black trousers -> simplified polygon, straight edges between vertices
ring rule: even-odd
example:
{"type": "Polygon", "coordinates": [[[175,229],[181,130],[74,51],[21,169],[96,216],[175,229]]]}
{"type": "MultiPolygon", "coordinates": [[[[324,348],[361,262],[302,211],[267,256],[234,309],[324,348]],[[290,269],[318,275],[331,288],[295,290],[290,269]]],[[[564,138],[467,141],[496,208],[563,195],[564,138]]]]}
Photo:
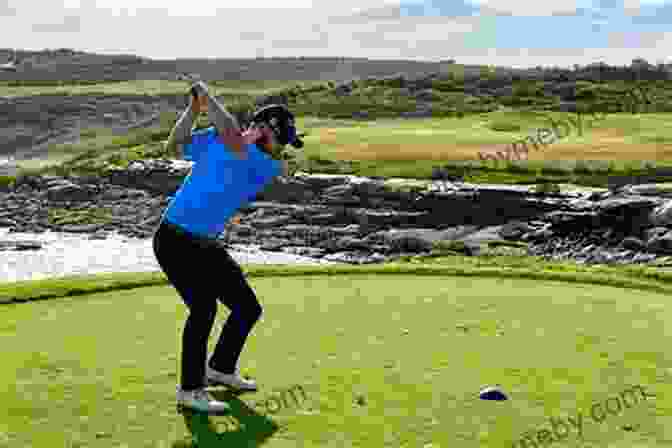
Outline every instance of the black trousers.
{"type": "Polygon", "coordinates": [[[214,352],[208,363],[210,367],[224,373],[233,373],[247,337],[262,313],[262,309],[241,268],[222,245],[207,244],[163,221],[153,236],[153,249],[159,265],[188,308],[189,314],[184,327],[182,341],[181,376],[181,389],[186,390],[193,390],[204,386],[205,372],[207,357],[207,344],[216,317],[218,300],[227,306],[231,313],[224,325],[214,352]]]}

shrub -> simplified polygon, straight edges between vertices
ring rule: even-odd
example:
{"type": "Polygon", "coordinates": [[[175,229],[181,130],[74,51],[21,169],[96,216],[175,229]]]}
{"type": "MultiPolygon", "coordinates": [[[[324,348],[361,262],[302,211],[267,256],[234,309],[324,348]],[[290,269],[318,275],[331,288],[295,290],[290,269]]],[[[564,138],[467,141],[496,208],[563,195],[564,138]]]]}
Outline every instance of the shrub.
{"type": "Polygon", "coordinates": [[[540,172],[541,175],[564,175],[571,174],[571,169],[569,168],[564,168],[560,166],[545,165],[541,167],[540,172]]]}
{"type": "Polygon", "coordinates": [[[539,194],[555,194],[560,193],[560,187],[555,183],[545,182],[537,185],[535,189],[535,192],[539,194]]]}
{"type": "Polygon", "coordinates": [[[528,165],[525,161],[507,161],[506,168],[507,171],[511,173],[528,173],[531,171],[528,165]]]}
{"type": "Polygon", "coordinates": [[[95,129],[86,129],[81,131],[80,132],[80,137],[87,138],[96,136],[98,131],[95,129]]]}
{"type": "Polygon", "coordinates": [[[0,187],[13,187],[13,186],[16,182],[16,177],[14,176],[0,176],[0,187]]]}
{"type": "Polygon", "coordinates": [[[590,169],[589,165],[586,161],[580,160],[578,160],[575,165],[574,169],[574,173],[579,174],[592,174],[592,170],[590,169]]]}
{"type": "Polygon", "coordinates": [[[510,122],[499,121],[501,122],[495,122],[490,125],[489,129],[500,132],[520,132],[521,130],[520,125],[510,122]]]}

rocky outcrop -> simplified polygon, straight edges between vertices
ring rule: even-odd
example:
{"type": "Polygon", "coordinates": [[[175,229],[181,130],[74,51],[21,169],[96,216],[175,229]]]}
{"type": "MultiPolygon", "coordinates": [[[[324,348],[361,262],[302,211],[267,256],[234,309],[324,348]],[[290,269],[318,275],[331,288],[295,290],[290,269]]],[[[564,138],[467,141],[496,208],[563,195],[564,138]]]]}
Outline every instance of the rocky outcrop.
{"type": "MultiPolygon", "coordinates": [[[[394,186],[395,182],[344,175],[299,175],[278,179],[239,211],[240,222],[230,224],[221,237],[222,244],[253,244],[265,249],[352,263],[379,262],[410,254],[429,254],[442,242],[461,241],[464,253],[478,255],[481,244],[501,239],[528,243],[530,254],[556,259],[569,258],[589,262],[612,263],[650,262],[672,254],[672,202],[668,193],[653,185],[630,186],[610,191],[539,194],[526,187],[465,185],[454,179],[438,188],[436,181],[403,191],[394,186]]],[[[47,230],[87,234],[92,238],[104,238],[107,232],[114,231],[127,236],[148,238],[152,236],[169,201],[190,169],[191,162],[161,160],[135,161],[128,169],[111,171],[102,176],[62,178],[51,176],[21,178],[15,187],[0,193],[0,226],[15,232],[38,233],[47,230]]],[[[20,246],[0,245],[0,250],[38,249],[29,241],[20,246]]]]}

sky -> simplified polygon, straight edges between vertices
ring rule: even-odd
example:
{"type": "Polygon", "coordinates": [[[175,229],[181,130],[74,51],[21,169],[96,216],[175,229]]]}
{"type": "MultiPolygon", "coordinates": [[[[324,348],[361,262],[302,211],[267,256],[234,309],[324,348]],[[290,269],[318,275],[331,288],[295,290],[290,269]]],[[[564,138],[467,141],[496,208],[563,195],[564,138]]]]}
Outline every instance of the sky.
{"type": "Polygon", "coordinates": [[[613,65],[629,65],[634,58],[643,58],[652,64],[672,62],[672,0],[263,0],[246,0],[238,4],[230,0],[48,0],[0,0],[0,48],[35,50],[66,48],[103,54],[130,54],[156,59],[202,58],[309,57],[347,57],[433,61],[453,59],[462,64],[482,64],[523,68],[541,66],[569,67],[601,62],[613,65]]]}

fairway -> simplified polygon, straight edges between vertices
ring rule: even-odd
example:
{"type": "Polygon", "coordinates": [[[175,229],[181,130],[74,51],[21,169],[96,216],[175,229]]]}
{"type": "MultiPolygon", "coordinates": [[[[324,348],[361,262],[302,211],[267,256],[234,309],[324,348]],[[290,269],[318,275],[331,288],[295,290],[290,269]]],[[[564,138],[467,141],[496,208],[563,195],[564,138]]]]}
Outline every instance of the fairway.
{"type": "MultiPolygon", "coordinates": [[[[565,439],[552,446],[668,447],[672,438],[668,368],[672,368],[666,324],[672,317],[669,295],[604,286],[523,279],[399,275],[313,276],[250,278],[265,311],[242,352],[241,370],[258,380],[260,392],[233,397],[222,391],[213,395],[229,400],[234,410],[233,417],[209,417],[181,416],[175,411],[175,390],[179,375],[179,350],[186,309],[172,287],[159,286],[0,306],[0,343],[3,349],[0,427],[0,447],[192,447],[190,428],[200,438],[199,447],[357,447],[513,447],[526,431],[549,428],[548,419],[584,414],[583,443],[573,428],[565,439]],[[597,423],[589,420],[590,407],[637,384],[656,396],[597,423]],[[297,385],[303,386],[307,399],[271,415],[253,403],[297,385]],[[508,393],[510,401],[492,402],[478,400],[479,389],[497,383],[508,393]]],[[[223,304],[210,340],[212,350],[227,311],[223,304]]]]}
{"type": "MultiPolygon", "coordinates": [[[[312,133],[305,140],[309,148],[319,148],[320,153],[335,159],[348,160],[375,160],[402,161],[435,160],[453,161],[478,160],[478,152],[495,153],[530,135],[536,135],[537,129],[550,129],[549,116],[558,122],[570,123],[571,114],[553,112],[533,114],[514,111],[507,111],[476,115],[463,118],[391,119],[360,123],[355,126],[334,128],[325,123],[324,127],[312,133]],[[513,132],[492,130],[493,126],[502,123],[519,126],[521,130],[513,132]]],[[[589,118],[585,119],[580,133],[573,125],[562,130],[567,136],[539,149],[530,148],[529,161],[577,160],[632,161],[636,160],[665,161],[672,158],[672,148],[669,133],[669,114],[611,114],[605,119],[591,124],[589,118]]]]}

